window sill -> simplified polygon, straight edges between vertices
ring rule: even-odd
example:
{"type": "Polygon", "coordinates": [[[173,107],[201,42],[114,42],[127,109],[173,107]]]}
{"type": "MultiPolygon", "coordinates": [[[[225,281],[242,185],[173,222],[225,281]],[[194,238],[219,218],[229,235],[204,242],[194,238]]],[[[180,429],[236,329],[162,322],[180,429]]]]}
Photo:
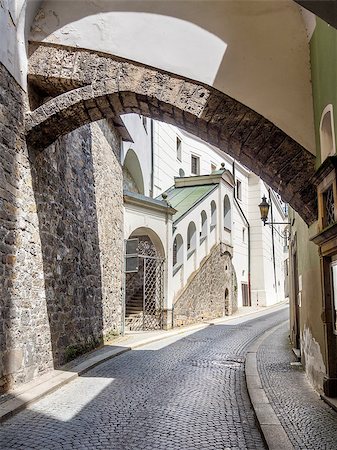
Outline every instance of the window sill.
{"type": "Polygon", "coordinates": [[[183,263],[180,263],[180,264],[173,267],[173,276],[177,275],[175,274],[178,273],[183,266],[183,263]]]}
{"type": "Polygon", "coordinates": [[[195,253],[195,249],[193,249],[189,251],[187,255],[187,259],[188,259],[195,253]]]}
{"type": "Polygon", "coordinates": [[[224,226],[224,230],[230,233],[231,233],[231,229],[228,228],[224,226]]]}
{"type": "Polygon", "coordinates": [[[204,236],[200,238],[200,244],[198,245],[200,245],[206,240],[207,236],[204,236]]]}

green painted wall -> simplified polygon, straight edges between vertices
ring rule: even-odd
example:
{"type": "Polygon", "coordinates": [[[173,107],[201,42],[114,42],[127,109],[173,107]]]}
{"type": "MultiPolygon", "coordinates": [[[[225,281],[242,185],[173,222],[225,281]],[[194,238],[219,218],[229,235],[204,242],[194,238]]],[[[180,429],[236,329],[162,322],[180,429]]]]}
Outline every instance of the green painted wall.
{"type": "MultiPolygon", "coordinates": [[[[290,238],[293,243],[296,234],[297,246],[298,276],[302,278],[300,317],[301,343],[301,351],[302,355],[301,360],[305,367],[307,375],[311,383],[316,389],[321,390],[323,385],[323,378],[326,372],[326,362],[324,332],[324,327],[321,319],[321,315],[323,310],[322,299],[319,247],[310,241],[310,236],[316,234],[317,230],[317,223],[315,223],[309,228],[297,213],[290,208],[289,211],[289,219],[292,224],[290,238]]],[[[295,344],[293,330],[295,318],[294,315],[294,307],[295,303],[294,292],[293,261],[291,255],[289,255],[290,269],[290,277],[289,281],[290,289],[290,336],[295,344]]]]}
{"type": "Polygon", "coordinates": [[[316,146],[318,151],[317,166],[320,166],[320,150],[319,129],[321,114],[326,106],[331,103],[333,105],[335,128],[335,135],[337,138],[337,30],[330,26],[318,17],[316,27],[310,42],[311,65],[312,77],[312,82],[314,109],[315,132],[316,138],[316,146]]]}

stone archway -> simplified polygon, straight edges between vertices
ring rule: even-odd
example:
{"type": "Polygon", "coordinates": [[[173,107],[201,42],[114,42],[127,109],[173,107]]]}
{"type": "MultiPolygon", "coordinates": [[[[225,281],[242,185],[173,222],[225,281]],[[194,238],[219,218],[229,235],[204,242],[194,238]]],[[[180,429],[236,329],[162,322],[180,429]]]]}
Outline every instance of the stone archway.
{"type": "Polygon", "coordinates": [[[125,329],[133,331],[144,331],[158,329],[162,329],[164,324],[164,283],[164,249],[161,241],[159,237],[153,230],[146,228],[137,228],[130,236],[127,242],[136,247],[137,260],[138,260],[137,268],[130,271],[126,270],[125,277],[125,329]]]}
{"type": "Polygon", "coordinates": [[[52,143],[59,137],[85,124],[105,118],[111,118],[118,123],[119,114],[136,113],[172,124],[188,131],[222,150],[241,162],[265,181],[310,224],[316,220],[316,202],[315,189],[311,182],[311,178],[315,170],[315,157],[268,120],[246,106],[223,93],[202,83],[197,82],[140,64],[109,55],[87,50],[56,46],[51,44],[31,44],[31,53],[29,65],[29,79],[32,104],[37,106],[26,118],[27,141],[30,146],[42,149],[52,143]]]}

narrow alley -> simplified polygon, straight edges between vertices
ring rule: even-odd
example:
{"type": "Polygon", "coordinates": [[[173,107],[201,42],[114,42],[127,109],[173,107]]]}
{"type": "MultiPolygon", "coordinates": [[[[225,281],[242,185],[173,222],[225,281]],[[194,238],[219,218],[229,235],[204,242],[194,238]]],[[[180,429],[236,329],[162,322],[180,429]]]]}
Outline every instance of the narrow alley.
{"type": "MultiPolygon", "coordinates": [[[[248,345],[266,330],[287,320],[288,309],[284,308],[256,318],[244,317],[217,324],[195,332],[187,332],[144,346],[103,363],[86,374],[36,403],[3,424],[0,435],[0,449],[7,449],[114,449],[118,450],[159,449],[261,449],[265,448],[247,392],[244,368],[248,345]]],[[[323,402],[307,383],[303,388],[299,385],[299,397],[295,413],[287,418],[285,425],[289,427],[289,421],[295,421],[290,425],[291,433],[296,433],[296,420],[301,427],[310,419],[311,411],[304,408],[305,389],[311,390],[310,401],[314,401],[316,414],[320,414],[320,407],[325,411],[325,419],[311,424],[312,447],[308,440],[303,447],[299,442],[295,448],[332,449],[337,448],[337,427],[336,414],[323,402]],[[329,441],[324,441],[326,419],[329,421],[329,441]],[[296,419],[298,408],[302,408],[303,416],[296,419]]],[[[275,349],[274,353],[263,345],[258,354],[264,382],[268,386],[270,376],[274,384],[273,363],[276,367],[277,377],[292,376],[289,371],[296,370],[295,379],[299,373],[298,369],[291,369],[290,362],[284,362],[287,357],[277,346],[283,345],[285,337],[279,339],[279,333],[285,335],[285,326],[270,339],[275,349]],[[279,371],[277,359],[280,355],[283,359],[283,369],[279,371]]],[[[280,383],[275,383],[276,393],[287,397],[288,389],[280,389],[280,383]]],[[[274,395],[269,385],[268,395],[274,395]]],[[[279,405],[283,403],[282,398],[277,398],[279,405]]]]}

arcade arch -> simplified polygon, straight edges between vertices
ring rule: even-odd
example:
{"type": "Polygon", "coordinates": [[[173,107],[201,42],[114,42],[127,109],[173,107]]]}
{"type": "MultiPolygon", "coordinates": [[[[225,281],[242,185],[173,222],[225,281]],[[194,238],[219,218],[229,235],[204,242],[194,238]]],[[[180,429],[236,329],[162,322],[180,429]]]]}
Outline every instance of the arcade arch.
{"type": "Polygon", "coordinates": [[[164,283],[165,278],[164,269],[164,247],[158,235],[152,230],[148,228],[142,227],[136,229],[129,237],[128,241],[135,240],[135,245],[133,246],[138,263],[132,270],[126,271],[125,278],[125,325],[127,329],[135,331],[157,329],[163,328],[163,317],[165,290],[164,283]]]}
{"type": "Polygon", "coordinates": [[[123,165],[123,171],[124,189],[132,192],[136,192],[144,195],[144,183],[143,176],[140,163],[137,155],[133,149],[129,149],[125,157],[123,165]]]}

